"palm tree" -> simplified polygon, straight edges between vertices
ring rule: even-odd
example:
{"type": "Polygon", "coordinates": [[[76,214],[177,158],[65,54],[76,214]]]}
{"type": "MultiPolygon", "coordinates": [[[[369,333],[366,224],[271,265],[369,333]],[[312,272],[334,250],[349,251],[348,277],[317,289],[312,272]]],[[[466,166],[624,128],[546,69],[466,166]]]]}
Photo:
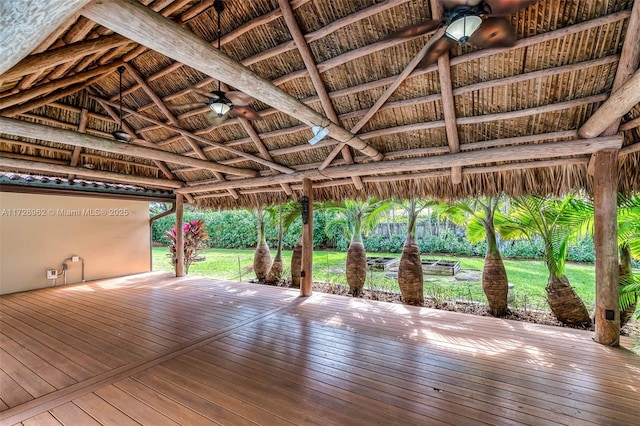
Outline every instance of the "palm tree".
{"type": "Polygon", "coordinates": [[[266,241],[265,230],[265,213],[261,207],[259,207],[253,212],[257,220],[258,236],[258,241],[253,262],[254,272],[259,282],[264,282],[272,264],[272,260],[269,248],[266,241]]]}
{"type": "Polygon", "coordinates": [[[325,207],[337,213],[336,218],[327,224],[327,233],[336,228],[343,230],[345,235],[350,236],[350,244],[347,252],[346,265],[346,276],[349,287],[349,293],[355,297],[362,296],[367,269],[366,253],[362,238],[362,233],[363,229],[368,230],[373,228],[377,222],[382,212],[391,207],[391,202],[387,201],[381,201],[374,199],[370,199],[367,201],[354,201],[348,200],[338,203],[325,203],[325,207]]]}
{"type": "Polygon", "coordinates": [[[398,284],[401,292],[403,303],[412,305],[424,305],[424,279],[419,247],[416,242],[416,225],[419,214],[426,208],[435,204],[429,201],[415,199],[411,199],[405,202],[394,203],[403,207],[406,211],[408,223],[407,228],[407,234],[398,269],[398,284]]]}
{"type": "Polygon", "coordinates": [[[566,259],[569,243],[573,241],[590,227],[593,221],[593,208],[590,204],[572,196],[568,196],[561,200],[532,196],[521,196],[513,199],[507,216],[495,217],[496,226],[504,239],[512,240],[526,238],[532,240],[538,237],[542,239],[544,246],[544,260],[550,274],[546,288],[547,300],[551,310],[558,320],[567,324],[590,324],[591,320],[585,305],[573,288],[564,274],[566,259]]]}
{"type": "Polygon", "coordinates": [[[282,278],[283,272],[282,251],[283,229],[283,209],[282,204],[268,209],[267,210],[272,222],[278,222],[278,231],[277,252],[266,278],[266,283],[271,284],[277,284],[282,278]]]}
{"type": "Polygon", "coordinates": [[[638,297],[640,297],[640,277],[632,275],[632,258],[640,261],[640,193],[632,197],[625,197],[620,194],[618,196],[618,241],[620,257],[619,278],[619,282],[621,287],[620,300],[620,325],[623,326],[629,321],[636,310],[638,297]]]}
{"type": "Polygon", "coordinates": [[[500,197],[469,199],[444,207],[443,214],[456,224],[466,226],[467,237],[472,244],[485,240],[487,245],[484,266],[482,276],[482,287],[488,301],[490,314],[497,317],[504,316],[509,312],[507,303],[508,289],[508,279],[497,241],[494,219],[495,215],[500,213],[497,209],[500,202],[500,197]]]}

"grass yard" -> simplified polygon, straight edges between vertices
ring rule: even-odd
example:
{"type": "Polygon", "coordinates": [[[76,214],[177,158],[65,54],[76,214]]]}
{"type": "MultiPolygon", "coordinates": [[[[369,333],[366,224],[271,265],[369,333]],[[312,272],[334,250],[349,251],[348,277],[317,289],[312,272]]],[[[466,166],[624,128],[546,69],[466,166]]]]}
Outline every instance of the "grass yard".
{"type": "MultiPolygon", "coordinates": [[[[423,259],[460,260],[462,270],[456,275],[477,275],[478,279],[470,281],[459,281],[449,276],[425,275],[425,294],[434,297],[437,301],[456,300],[486,301],[481,285],[480,278],[484,260],[480,258],[427,256],[423,259]]],[[[548,310],[545,298],[545,287],[547,282],[548,272],[542,260],[506,260],[505,265],[510,282],[515,285],[515,297],[514,306],[526,310],[548,310]]],[[[202,252],[206,260],[192,264],[189,273],[236,281],[248,281],[255,278],[252,269],[254,250],[209,249],[202,252]]],[[[346,252],[316,251],[314,255],[314,281],[346,286],[346,279],[344,275],[346,252]]],[[[590,311],[595,308],[595,270],[593,264],[567,264],[566,269],[567,277],[590,311]]],[[[369,271],[365,287],[373,290],[399,292],[396,277],[388,277],[389,271],[369,271]]],[[[153,247],[153,270],[173,271],[173,267],[168,256],[168,249],[164,247],[153,247]]],[[[286,250],[283,254],[285,275],[289,275],[291,252],[286,250]]],[[[398,253],[390,254],[374,253],[370,256],[383,257],[401,257],[398,253]]]]}

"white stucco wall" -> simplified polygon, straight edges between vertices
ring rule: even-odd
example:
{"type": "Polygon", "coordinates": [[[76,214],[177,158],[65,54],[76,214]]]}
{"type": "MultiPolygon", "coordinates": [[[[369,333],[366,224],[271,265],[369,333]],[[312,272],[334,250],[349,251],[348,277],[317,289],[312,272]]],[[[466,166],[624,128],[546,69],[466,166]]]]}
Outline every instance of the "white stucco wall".
{"type": "MultiPolygon", "coordinates": [[[[86,197],[29,194],[0,192],[0,294],[41,288],[53,285],[53,281],[46,279],[46,269],[62,270],[62,261],[76,254],[85,260],[85,281],[150,271],[150,231],[148,223],[149,202],[86,197]]],[[[81,264],[68,262],[67,284],[81,282],[81,264]]],[[[55,285],[62,285],[64,280],[61,276],[55,285]]]]}

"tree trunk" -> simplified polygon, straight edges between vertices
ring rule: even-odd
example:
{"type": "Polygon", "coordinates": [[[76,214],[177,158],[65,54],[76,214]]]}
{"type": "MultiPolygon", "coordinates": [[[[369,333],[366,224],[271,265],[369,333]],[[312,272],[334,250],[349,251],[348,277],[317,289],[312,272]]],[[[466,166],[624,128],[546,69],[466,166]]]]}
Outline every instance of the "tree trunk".
{"type": "Polygon", "coordinates": [[[424,305],[423,282],[423,272],[418,245],[411,241],[407,241],[404,246],[398,269],[398,283],[401,291],[403,302],[410,305],[424,305]]]}
{"type": "Polygon", "coordinates": [[[266,279],[267,284],[275,285],[281,280],[283,272],[283,266],[282,257],[280,253],[278,252],[268,273],[266,279]]]}
{"type": "MultiPolygon", "coordinates": [[[[623,279],[631,276],[632,272],[632,268],[631,255],[630,248],[628,244],[623,244],[620,248],[620,254],[619,275],[620,285],[622,285],[622,281],[623,279]]],[[[637,303],[637,298],[635,303],[628,306],[625,310],[620,312],[620,327],[622,327],[630,320],[636,309],[637,303]]]]}
{"type": "Polygon", "coordinates": [[[300,237],[294,247],[291,260],[291,287],[296,288],[300,288],[301,278],[300,274],[301,272],[302,248],[302,240],[300,237]]]}
{"type": "Polygon", "coordinates": [[[355,297],[358,297],[362,295],[367,272],[366,253],[364,245],[361,241],[352,241],[349,246],[346,261],[346,276],[349,287],[349,293],[355,297]]]}
{"type": "Polygon", "coordinates": [[[423,280],[424,280],[419,248],[415,241],[415,227],[417,216],[415,209],[414,201],[412,199],[409,209],[409,220],[407,232],[407,237],[404,246],[398,269],[398,282],[404,304],[412,305],[424,305],[423,280]]]}
{"type": "Polygon", "coordinates": [[[264,220],[261,207],[257,209],[258,227],[258,242],[254,256],[254,263],[253,261],[254,272],[259,282],[264,282],[272,264],[272,260],[269,248],[265,238],[264,225],[264,220]]]}
{"type": "Polygon", "coordinates": [[[564,274],[560,279],[554,275],[550,275],[546,288],[547,296],[547,300],[551,310],[558,320],[565,324],[575,325],[582,324],[587,325],[591,323],[589,314],[583,302],[572,287],[564,274]]]}
{"type": "Polygon", "coordinates": [[[497,317],[505,316],[508,312],[507,300],[508,290],[508,279],[504,265],[497,243],[495,232],[493,225],[493,217],[488,210],[484,225],[486,234],[487,249],[482,276],[482,287],[488,301],[490,314],[497,317]]]}
{"type": "Polygon", "coordinates": [[[261,242],[263,243],[259,243],[255,251],[253,264],[255,275],[259,282],[264,282],[269,271],[271,267],[272,260],[269,248],[266,242],[261,242]]]}
{"type": "Polygon", "coordinates": [[[283,229],[282,222],[282,209],[283,208],[279,207],[278,214],[278,234],[277,251],[276,256],[267,275],[266,280],[268,284],[274,285],[281,281],[283,273],[282,250],[283,229]]]}

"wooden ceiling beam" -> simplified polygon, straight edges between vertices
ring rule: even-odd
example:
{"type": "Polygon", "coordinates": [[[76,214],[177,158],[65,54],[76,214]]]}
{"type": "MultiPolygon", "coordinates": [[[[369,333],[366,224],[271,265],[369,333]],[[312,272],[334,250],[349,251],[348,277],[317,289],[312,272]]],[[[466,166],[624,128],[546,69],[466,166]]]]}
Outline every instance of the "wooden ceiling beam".
{"type": "MultiPolygon", "coordinates": [[[[78,126],[77,131],[80,133],[86,133],[87,124],[88,120],[88,109],[83,108],[81,112],[78,126]]],[[[80,159],[80,155],[82,151],[82,147],[75,146],[73,150],[69,163],[69,167],[76,167],[80,159]]],[[[69,180],[73,180],[76,176],[72,174],[69,174],[68,177],[69,180]]]]}
{"type": "Polygon", "coordinates": [[[71,0],[62,2],[49,0],[45,1],[22,2],[6,1],[0,2],[0,43],[0,75],[7,71],[35,49],[53,32],[60,26],[67,21],[90,0],[71,0]]]}
{"type": "MultiPolygon", "coordinates": [[[[316,66],[315,59],[311,50],[298,24],[288,0],[278,0],[283,17],[295,44],[303,60],[326,116],[335,124],[341,125],[340,121],[336,112],[325,85],[316,66]]],[[[353,164],[353,158],[348,146],[344,143],[339,145],[343,157],[348,164],[353,164]]],[[[355,175],[352,179],[357,190],[363,190],[363,185],[361,179],[355,175]]]]}
{"type": "MultiPolygon", "coordinates": [[[[351,130],[354,133],[358,133],[380,109],[395,91],[409,76],[417,66],[425,55],[427,51],[432,44],[440,35],[444,34],[444,29],[442,28],[433,36],[395,79],[372,106],[351,130]]],[[[322,170],[328,167],[336,156],[342,146],[339,144],[322,163],[319,169],[322,170]]]]}
{"type": "MultiPolygon", "coordinates": [[[[467,125],[484,123],[518,118],[522,118],[534,115],[549,113],[582,106],[603,101],[607,98],[607,94],[601,94],[554,104],[545,105],[516,111],[483,115],[481,116],[461,117],[457,119],[459,125],[467,125]]],[[[374,130],[369,132],[361,133],[360,137],[366,140],[376,137],[381,137],[401,133],[437,129],[445,127],[444,119],[436,121],[417,123],[374,130]]],[[[310,150],[319,147],[305,144],[271,150],[270,152],[273,157],[310,150]]],[[[231,159],[221,162],[225,164],[233,164],[242,160],[231,159]]],[[[320,143],[327,145],[333,145],[338,142],[331,140],[326,140],[320,143]]],[[[238,141],[230,141],[226,143],[231,145],[238,141]]],[[[210,149],[206,148],[203,150],[207,151],[210,149]]],[[[264,133],[261,137],[265,137],[264,133]]]]}
{"type": "MultiPolygon", "coordinates": [[[[182,128],[173,126],[139,113],[133,110],[123,107],[123,111],[128,112],[148,121],[162,126],[167,129],[192,138],[199,142],[221,149],[243,158],[263,165],[284,173],[290,173],[294,171],[287,167],[242,151],[237,150],[220,143],[212,141],[197,135],[182,128]]],[[[91,96],[91,98],[106,105],[117,106],[119,105],[96,96],[91,96]]]]}
{"type": "Polygon", "coordinates": [[[173,180],[145,177],[96,170],[92,170],[82,167],[73,167],[65,165],[53,164],[41,161],[31,161],[20,159],[8,158],[3,155],[0,159],[0,167],[11,170],[25,170],[31,172],[35,171],[52,173],[64,175],[73,175],[91,178],[109,182],[117,182],[129,184],[138,184],[146,187],[167,188],[175,189],[183,187],[183,183],[173,180]]]}
{"type": "MultiPolygon", "coordinates": [[[[145,140],[144,138],[140,139],[136,133],[127,123],[122,120],[120,125],[127,134],[133,138],[132,143],[150,147],[155,148],[154,144],[150,142],[145,140]]],[[[164,161],[158,159],[154,159],[153,162],[166,177],[171,180],[177,180],[177,178],[164,161]]],[[[120,123],[118,113],[111,108],[111,106],[105,103],[98,100],[102,108],[115,120],[120,123]]]]}
{"type": "Polygon", "coordinates": [[[98,52],[103,52],[108,49],[130,43],[128,39],[116,34],[93,39],[82,41],[29,56],[20,62],[15,66],[2,75],[3,79],[14,79],[29,74],[42,71],[52,67],[58,65],[98,52]]]}
{"type": "Polygon", "coordinates": [[[217,76],[222,81],[265,103],[276,106],[280,110],[310,126],[320,125],[328,128],[331,136],[340,141],[346,142],[354,148],[371,157],[378,157],[382,155],[376,149],[336,124],[326,123],[329,121],[312,109],[259,76],[185,29],[140,4],[134,0],[115,0],[110,2],[92,3],[81,11],[84,15],[102,25],[158,52],[211,76],[217,76]]]}
{"type": "Polygon", "coordinates": [[[258,174],[254,170],[234,168],[207,161],[181,155],[157,149],[138,146],[109,140],[75,132],[26,122],[9,118],[0,117],[0,125],[4,134],[43,140],[108,152],[135,157],[162,161],[196,167],[207,170],[211,170],[246,177],[254,177],[258,174]]]}
{"type": "Polygon", "coordinates": [[[428,157],[383,161],[372,164],[355,164],[325,169],[321,172],[317,170],[298,172],[288,175],[280,175],[230,181],[226,183],[193,186],[177,189],[175,193],[195,193],[219,190],[226,190],[226,188],[242,189],[286,183],[298,182],[305,178],[316,180],[324,180],[328,178],[347,178],[354,175],[363,176],[377,175],[386,173],[393,174],[400,170],[405,172],[422,171],[460,166],[473,166],[481,164],[500,162],[510,162],[539,159],[554,159],[558,157],[569,157],[588,154],[605,149],[619,149],[622,145],[622,139],[620,135],[583,140],[578,140],[512,147],[492,148],[483,150],[428,157]]]}
{"type": "Polygon", "coordinates": [[[632,8],[627,30],[611,92],[611,97],[579,128],[579,136],[587,138],[594,137],[602,134],[606,136],[616,134],[619,130],[621,117],[637,104],[640,100],[640,71],[636,71],[640,63],[640,43],[638,39],[640,32],[640,2],[635,1],[632,8]]]}
{"type": "MultiPolygon", "coordinates": [[[[437,60],[438,73],[439,77],[442,107],[447,140],[449,147],[451,153],[459,152],[460,148],[459,138],[456,121],[455,103],[454,98],[450,67],[449,52],[445,54],[440,55],[437,60]]],[[[440,20],[442,16],[442,7],[437,0],[430,0],[433,19],[440,20]]],[[[451,167],[451,182],[459,185],[462,181],[462,167],[451,167]]]]}

